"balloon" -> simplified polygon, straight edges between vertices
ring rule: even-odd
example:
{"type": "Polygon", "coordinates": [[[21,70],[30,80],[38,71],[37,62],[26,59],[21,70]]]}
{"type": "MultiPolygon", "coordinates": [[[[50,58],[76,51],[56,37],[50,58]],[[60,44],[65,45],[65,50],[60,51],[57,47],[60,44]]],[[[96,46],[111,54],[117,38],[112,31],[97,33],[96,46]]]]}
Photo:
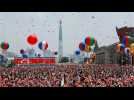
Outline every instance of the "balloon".
{"type": "Polygon", "coordinates": [[[120,49],[121,44],[117,44],[117,49],[120,49]]]}
{"type": "Polygon", "coordinates": [[[134,44],[133,42],[130,46],[130,52],[133,56],[134,54],[134,44]]]}
{"type": "Polygon", "coordinates": [[[3,42],[1,43],[1,47],[3,50],[7,50],[9,48],[9,44],[7,42],[3,42]]]}
{"type": "Polygon", "coordinates": [[[20,54],[24,54],[25,52],[22,48],[20,51],[20,54]]]}
{"type": "Polygon", "coordinates": [[[112,32],[112,36],[114,36],[114,32],[112,32]]]}
{"type": "Polygon", "coordinates": [[[44,50],[45,48],[45,51],[48,47],[48,43],[45,41],[43,41],[42,44],[42,49],[44,50]]]}
{"type": "Polygon", "coordinates": [[[117,33],[120,38],[122,34],[122,33],[118,31],[117,33]]]}
{"type": "Polygon", "coordinates": [[[134,48],[134,44],[133,42],[130,46],[131,50],[132,49],[134,48]]]}
{"type": "Polygon", "coordinates": [[[85,40],[86,45],[90,45],[90,37],[86,37],[85,40]]]}
{"type": "Polygon", "coordinates": [[[46,41],[42,41],[44,42],[41,42],[38,44],[38,48],[42,50],[46,50],[48,47],[48,43],[46,41]]]}
{"type": "Polygon", "coordinates": [[[131,48],[130,51],[131,55],[134,55],[134,49],[131,48]]]}
{"type": "Polygon", "coordinates": [[[80,50],[76,50],[75,53],[76,55],[80,55],[80,50]]]}
{"type": "Polygon", "coordinates": [[[53,53],[56,55],[59,53],[57,51],[53,53]]]}
{"type": "Polygon", "coordinates": [[[33,35],[29,35],[27,38],[27,42],[31,45],[35,45],[37,43],[38,39],[36,35],[32,34],[33,35]]]}
{"type": "Polygon", "coordinates": [[[97,40],[95,38],[94,41],[95,47],[97,44],[97,40]]]}
{"type": "Polygon", "coordinates": [[[39,42],[38,47],[38,48],[42,50],[42,42],[39,42]]]}
{"type": "Polygon", "coordinates": [[[119,43],[118,45],[117,43],[117,50],[115,51],[120,52],[121,50],[122,49],[125,47],[124,45],[119,43]]]}
{"type": "Polygon", "coordinates": [[[127,48],[129,45],[129,37],[128,36],[124,36],[123,39],[123,43],[127,48]]]}
{"type": "Polygon", "coordinates": [[[85,50],[86,52],[90,52],[91,51],[91,47],[87,45],[86,44],[85,50]]]}
{"type": "Polygon", "coordinates": [[[94,43],[94,38],[91,38],[90,46],[92,46],[94,43]]]}
{"type": "Polygon", "coordinates": [[[125,48],[124,51],[126,55],[128,55],[130,51],[130,48],[125,48]]]}
{"type": "Polygon", "coordinates": [[[88,48],[85,49],[86,52],[90,52],[91,50],[91,48],[86,49],[88,48]]]}
{"type": "Polygon", "coordinates": [[[85,45],[82,41],[79,45],[79,49],[83,51],[85,49],[85,45]]]}
{"type": "Polygon", "coordinates": [[[123,45],[122,43],[120,46],[121,49],[124,49],[125,47],[124,43],[123,45]]]}

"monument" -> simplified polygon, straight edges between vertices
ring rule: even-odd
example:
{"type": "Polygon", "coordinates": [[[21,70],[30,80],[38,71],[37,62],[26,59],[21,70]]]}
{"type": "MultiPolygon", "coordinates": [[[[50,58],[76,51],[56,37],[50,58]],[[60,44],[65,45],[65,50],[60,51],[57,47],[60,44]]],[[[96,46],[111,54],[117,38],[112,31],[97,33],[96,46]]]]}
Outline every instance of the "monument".
{"type": "Polygon", "coordinates": [[[59,37],[58,50],[58,61],[62,61],[61,60],[63,56],[63,46],[62,33],[62,21],[60,19],[59,32],[59,37]]]}

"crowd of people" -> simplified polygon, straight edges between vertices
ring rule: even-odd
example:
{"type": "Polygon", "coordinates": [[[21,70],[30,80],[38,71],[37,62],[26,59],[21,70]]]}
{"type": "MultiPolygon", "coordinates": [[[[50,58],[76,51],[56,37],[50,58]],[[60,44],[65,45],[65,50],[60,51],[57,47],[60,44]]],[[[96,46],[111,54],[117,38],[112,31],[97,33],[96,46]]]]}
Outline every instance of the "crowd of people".
{"type": "Polygon", "coordinates": [[[62,65],[40,66],[35,67],[23,66],[17,66],[10,68],[6,68],[0,67],[0,87],[133,87],[134,85],[134,66],[125,65],[121,66],[117,65],[106,65],[94,64],[90,65],[72,64],[60,64],[62,65]]]}

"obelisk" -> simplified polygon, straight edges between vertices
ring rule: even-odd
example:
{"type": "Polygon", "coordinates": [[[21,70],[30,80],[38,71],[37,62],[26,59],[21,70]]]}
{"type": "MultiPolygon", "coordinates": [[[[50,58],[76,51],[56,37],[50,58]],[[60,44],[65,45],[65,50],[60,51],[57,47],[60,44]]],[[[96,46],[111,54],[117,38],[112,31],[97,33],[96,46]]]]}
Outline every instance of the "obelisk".
{"type": "Polygon", "coordinates": [[[62,32],[62,21],[60,19],[59,32],[59,37],[58,50],[58,61],[61,61],[61,59],[63,56],[63,45],[62,32]]]}

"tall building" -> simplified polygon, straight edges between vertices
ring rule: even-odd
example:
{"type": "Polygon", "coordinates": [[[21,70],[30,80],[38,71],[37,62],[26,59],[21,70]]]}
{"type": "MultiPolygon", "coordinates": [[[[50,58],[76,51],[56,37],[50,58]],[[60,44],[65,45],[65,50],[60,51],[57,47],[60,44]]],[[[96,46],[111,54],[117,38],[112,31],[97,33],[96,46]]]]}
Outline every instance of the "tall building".
{"type": "Polygon", "coordinates": [[[62,33],[62,21],[60,20],[59,33],[59,37],[58,50],[58,60],[60,61],[63,56],[63,46],[62,33]]]}

